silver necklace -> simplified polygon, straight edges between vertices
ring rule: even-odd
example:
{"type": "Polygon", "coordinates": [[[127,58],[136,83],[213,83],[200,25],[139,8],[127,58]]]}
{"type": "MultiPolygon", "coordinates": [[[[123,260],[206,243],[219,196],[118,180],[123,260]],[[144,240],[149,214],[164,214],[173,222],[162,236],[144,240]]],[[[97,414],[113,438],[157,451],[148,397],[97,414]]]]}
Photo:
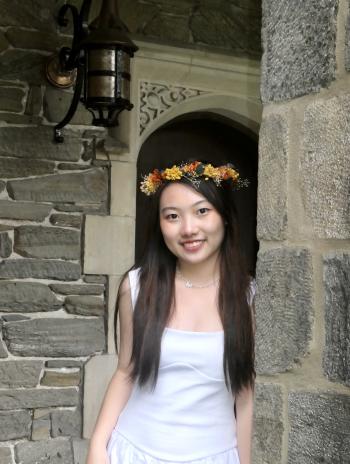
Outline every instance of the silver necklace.
{"type": "Polygon", "coordinates": [[[177,270],[177,274],[180,279],[185,282],[185,287],[188,288],[206,288],[211,286],[215,284],[219,281],[219,278],[213,280],[207,283],[203,284],[196,284],[194,283],[190,280],[185,278],[179,270],[178,268],[177,270]]]}

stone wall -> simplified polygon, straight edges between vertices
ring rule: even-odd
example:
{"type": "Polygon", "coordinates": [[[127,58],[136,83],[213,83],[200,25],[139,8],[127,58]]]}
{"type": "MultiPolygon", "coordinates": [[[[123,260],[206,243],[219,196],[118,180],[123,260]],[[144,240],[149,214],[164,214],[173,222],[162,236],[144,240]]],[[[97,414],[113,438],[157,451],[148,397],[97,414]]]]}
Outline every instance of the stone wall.
{"type": "Polygon", "coordinates": [[[239,56],[260,57],[261,51],[261,0],[154,0],[119,0],[120,14],[135,38],[186,47],[218,50],[239,56]]]}
{"type": "Polygon", "coordinates": [[[350,161],[349,152],[350,130],[350,78],[349,74],[350,38],[349,4],[347,0],[309,0],[263,0],[263,56],[261,93],[264,105],[263,119],[260,135],[258,234],[261,243],[257,268],[257,368],[258,372],[254,464],[314,464],[322,462],[332,464],[349,462],[350,450],[350,325],[350,230],[349,197],[350,161]]]}
{"type": "Polygon", "coordinates": [[[106,345],[106,308],[107,294],[106,277],[101,275],[83,275],[84,218],[86,214],[107,215],[109,210],[108,186],[110,170],[102,163],[94,160],[94,146],[103,140],[104,133],[90,127],[91,116],[84,108],[79,109],[70,128],[65,131],[65,143],[59,146],[53,143],[52,123],[60,121],[69,107],[71,93],[56,90],[46,84],[43,71],[46,58],[53,50],[70,40],[57,31],[54,18],[60,3],[53,0],[38,0],[30,2],[0,0],[0,232],[0,464],[26,464],[43,463],[82,464],[82,409],[84,365],[93,354],[104,352],[106,345]]]}

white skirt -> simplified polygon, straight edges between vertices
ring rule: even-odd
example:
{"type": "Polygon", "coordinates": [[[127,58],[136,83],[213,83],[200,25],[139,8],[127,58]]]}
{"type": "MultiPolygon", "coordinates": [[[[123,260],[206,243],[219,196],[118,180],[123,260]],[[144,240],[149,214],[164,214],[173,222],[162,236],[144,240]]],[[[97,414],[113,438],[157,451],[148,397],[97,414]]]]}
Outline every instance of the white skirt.
{"type": "Polygon", "coordinates": [[[220,453],[191,461],[163,460],[142,451],[129,441],[118,431],[114,430],[111,436],[107,449],[110,461],[110,464],[240,464],[237,448],[235,447],[220,453]]]}

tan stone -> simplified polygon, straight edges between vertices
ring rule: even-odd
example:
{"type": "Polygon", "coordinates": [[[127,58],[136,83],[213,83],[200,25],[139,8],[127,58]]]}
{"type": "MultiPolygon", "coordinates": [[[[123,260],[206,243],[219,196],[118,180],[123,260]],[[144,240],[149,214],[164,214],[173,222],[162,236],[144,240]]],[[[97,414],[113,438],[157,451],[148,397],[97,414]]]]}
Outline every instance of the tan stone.
{"type": "Polygon", "coordinates": [[[78,386],[80,382],[81,377],[80,375],[80,371],[70,372],[52,371],[46,370],[41,381],[41,385],[50,386],[78,386]]]}

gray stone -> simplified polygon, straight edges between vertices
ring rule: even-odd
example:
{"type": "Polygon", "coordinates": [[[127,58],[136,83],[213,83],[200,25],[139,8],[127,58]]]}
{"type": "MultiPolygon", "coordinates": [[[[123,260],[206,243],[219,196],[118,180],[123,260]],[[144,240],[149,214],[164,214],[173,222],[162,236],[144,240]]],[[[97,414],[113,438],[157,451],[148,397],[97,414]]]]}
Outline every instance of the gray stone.
{"type": "Polygon", "coordinates": [[[104,215],[108,214],[109,211],[107,199],[105,202],[96,204],[90,204],[86,205],[77,203],[73,204],[69,203],[56,204],[54,208],[58,211],[67,212],[78,212],[87,214],[104,215]]]}
{"type": "Polygon", "coordinates": [[[0,87],[0,110],[4,111],[17,112],[21,112],[23,108],[23,104],[22,102],[26,92],[21,88],[12,88],[0,87]]]}
{"type": "Polygon", "coordinates": [[[41,385],[50,386],[59,386],[63,387],[68,386],[77,386],[80,384],[81,378],[80,372],[71,372],[49,371],[45,371],[43,378],[41,380],[41,385]]]}
{"type": "Polygon", "coordinates": [[[42,108],[42,91],[41,86],[31,86],[29,90],[26,104],[25,113],[27,115],[32,115],[32,116],[41,114],[40,113],[42,108]]]}
{"type": "Polygon", "coordinates": [[[30,318],[21,314],[4,314],[6,315],[2,315],[1,318],[4,322],[8,322],[25,320],[29,320],[30,318]]]}
{"type": "Polygon", "coordinates": [[[7,232],[1,232],[0,235],[0,258],[8,258],[12,253],[12,241],[7,232]]]}
{"type": "Polygon", "coordinates": [[[253,448],[253,464],[280,463],[282,458],[282,442],[284,426],[283,423],[283,400],[281,387],[277,385],[258,382],[255,387],[254,419],[253,448]]]}
{"type": "Polygon", "coordinates": [[[57,214],[56,214],[51,214],[50,219],[51,224],[58,226],[65,227],[80,228],[82,224],[82,216],[80,215],[57,214]]]}
{"type": "MultiPolygon", "coordinates": [[[[12,457],[11,449],[9,447],[5,446],[0,446],[0,463],[3,464],[14,464],[12,457]]],[[[82,462],[81,464],[83,464],[82,462]]]]}
{"type": "Polygon", "coordinates": [[[55,360],[50,360],[46,361],[45,366],[49,368],[74,368],[79,367],[79,368],[83,366],[83,362],[81,361],[69,359],[61,359],[63,360],[57,359],[53,359],[55,360]]]}
{"type": "Polygon", "coordinates": [[[18,80],[32,84],[46,84],[46,80],[44,72],[45,68],[45,64],[47,57],[41,53],[16,49],[8,49],[2,53],[0,64],[0,73],[2,79],[13,80],[18,80]]]}
{"type": "Polygon", "coordinates": [[[54,18],[56,0],[37,0],[33,2],[27,3],[20,0],[13,0],[9,2],[6,0],[0,0],[0,10],[2,13],[0,19],[0,26],[15,26],[44,29],[54,29],[56,26],[54,18]]]}
{"type": "Polygon", "coordinates": [[[71,46],[71,40],[69,37],[61,36],[55,33],[51,33],[47,31],[24,30],[23,28],[11,27],[6,30],[6,38],[14,48],[38,50],[42,50],[54,52],[64,46],[71,46]]]}
{"type": "Polygon", "coordinates": [[[3,32],[0,32],[0,53],[1,53],[9,47],[9,44],[3,32]]]}
{"type": "Polygon", "coordinates": [[[34,160],[27,160],[10,158],[0,159],[0,170],[2,178],[17,178],[30,176],[34,176],[53,173],[55,169],[54,163],[44,161],[34,160]]]}
{"type": "Polygon", "coordinates": [[[315,233],[320,238],[350,239],[349,180],[350,174],[349,152],[350,134],[350,94],[328,99],[320,99],[306,108],[304,124],[304,149],[301,160],[300,171],[304,193],[305,209],[312,221],[315,233]]]}
{"type": "MultiPolygon", "coordinates": [[[[44,114],[48,121],[53,122],[60,122],[65,116],[70,106],[72,100],[73,94],[72,92],[67,92],[47,86],[44,99],[44,114]]],[[[91,125],[92,121],[92,117],[89,111],[85,109],[82,103],[79,103],[78,107],[70,123],[70,124],[91,125]]]]}
{"type": "Polygon", "coordinates": [[[259,142],[259,169],[258,192],[257,235],[259,239],[270,240],[282,240],[286,238],[287,220],[287,170],[288,158],[287,154],[288,144],[288,128],[286,118],[280,115],[270,115],[263,120],[260,131],[259,142]]]}
{"type": "Polygon", "coordinates": [[[32,421],[30,411],[25,411],[0,411],[0,433],[1,441],[13,440],[15,439],[28,438],[30,437],[30,433],[32,421]]]}
{"type": "Polygon", "coordinates": [[[73,356],[85,356],[90,355],[105,349],[105,343],[104,322],[102,318],[72,318],[66,319],[51,318],[47,319],[38,319],[20,322],[11,322],[4,325],[3,330],[3,338],[10,352],[15,355],[22,356],[68,357],[73,356]]]}
{"type": "Polygon", "coordinates": [[[72,445],[69,439],[59,439],[55,440],[45,440],[34,442],[22,442],[15,445],[15,451],[16,459],[22,464],[74,464],[73,458],[72,445]]]}
{"type": "Polygon", "coordinates": [[[25,361],[14,361],[10,360],[8,361],[4,361],[0,363],[0,388],[12,388],[31,387],[35,387],[38,385],[41,372],[43,368],[43,362],[41,361],[23,360],[25,361]]]}
{"type": "Polygon", "coordinates": [[[0,390],[0,410],[10,410],[23,408],[28,409],[54,407],[65,407],[77,406],[79,402],[79,394],[76,388],[36,388],[34,389],[20,389],[0,390]]]}
{"type": "Polygon", "coordinates": [[[49,289],[47,285],[35,282],[18,282],[0,281],[0,312],[27,312],[50,311],[56,310],[62,307],[62,303],[58,300],[53,292],[49,289]]]}
{"type": "Polygon", "coordinates": [[[13,201],[1,200],[0,203],[0,218],[4,219],[8,219],[29,220],[36,222],[42,222],[49,213],[52,207],[51,205],[42,204],[27,202],[17,202],[13,201]]]}
{"type": "Polygon", "coordinates": [[[84,274],[83,279],[86,283],[101,284],[105,284],[107,283],[107,279],[106,276],[102,275],[95,275],[91,274],[89,275],[85,275],[84,274]]]}
{"type": "Polygon", "coordinates": [[[338,7],[338,0],[324,0],[320,6],[320,0],[311,0],[307,2],[300,0],[293,1],[287,0],[264,0],[263,7],[262,39],[264,51],[262,61],[262,75],[261,94],[264,102],[285,100],[314,92],[318,92],[321,88],[328,87],[335,78],[336,60],[335,56],[336,38],[336,26],[338,7]]]}
{"type": "Polygon", "coordinates": [[[72,171],[81,171],[89,169],[91,169],[91,165],[86,164],[70,163],[59,163],[57,167],[57,168],[61,170],[72,171]]]}
{"type": "Polygon", "coordinates": [[[345,67],[346,71],[350,71],[350,10],[349,8],[348,12],[346,24],[346,28],[345,47],[345,67]]]}
{"type": "Polygon", "coordinates": [[[89,440],[77,439],[73,439],[74,462],[76,464],[86,464],[87,456],[89,445],[89,440]]]}
{"type": "Polygon", "coordinates": [[[289,395],[289,411],[290,425],[288,459],[288,464],[317,464],[321,463],[332,464],[344,464],[349,461],[350,439],[349,419],[350,415],[350,397],[347,395],[343,395],[335,393],[327,393],[291,392],[289,395]]]}
{"type": "Polygon", "coordinates": [[[0,359],[3,359],[8,357],[8,353],[3,342],[0,337],[0,359]]]}
{"type": "Polygon", "coordinates": [[[106,170],[96,169],[80,173],[51,175],[40,178],[8,182],[8,190],[10,197],[17,200],[42,201],[51,201],[57,203],[78,202],[86,205],[100,203],[106,201],[108,192],[108,178],[106,170]]]}
{"type": "Polygon", "coordinates": [[[73,284],[74,285],[68,284],[51,284],[50,287],[54,292],[65,295],[100,295],[104,293],[104,285],[87,285],[81,284],[83,285],[73,284]]]}
{"type": "Polygon", "coordinates": [[[79,160],[82,149],[82,145],[79,137],[69,130],[65,130],[65,143],[59,144],[53,142],[53,132],[52,127],[44,126],[36,127],[0,127],[0,156],[13,156],[19,158],[26,158],[31,160],[40,158],[62,161],[75,161],[79,160]]]}
{"type": "Polygon", "coordinates": [[[313,307],[312,302],[312,262],[310,253],[307,249],[290,248],[278,248],[258,253],[257,274],[258,290],[256,298],[256,358],[257,372],[263,374],[271,374],[285,371],[292,368],[297,363],[307,354],[312,334],[313,307]]]}
{"type": "Polygon", "coordinates": [[[0,181],[0,194],[6,187],[6,182],[2,181],[0,181]]]}
{"type": "Polygon", "coordinates": [[[37,258],[56,258],[77,260],[80,259],[81,250],[80,247],[80,232],[68,229],[64,229],[57,227],[29,226],[20,226],[15,230],[14,249],[17,253],[23,256],[37,258]]]}
{"type": "Polygon", "coordinates": [[[36,419],[34,419],[32,425],[32,429],[31,440],[35,441],[40,440],[45,440],[50,438],[51,436],[51,424],[50,415],[47,415],[47,417],[43,417],[36,419]]]}
{"type": "MultiPolygon", "coordinates": [[[[14,113],[8,113],[2,112],[1,115],[1,121],[8,123],[6,124],[23,125],[30,125],[32,126],[37,125],[35,126],[42,124],[42,117],[40,116],[36,116],[24,114],[14,113]]],[[[1,153],[0,151],[0,155],[1,157],[1,153]]]]}
{"type": "Polygon", "coordinates": [[[67,411],[61,410],[52,412],[51,416],[52,426],[52,437],[56,438],[62,436],[75,437],[80,438],[82,431],[82,416],[81,412],[79,408],[74,411],[67,411]]]}
{"type": "Polygon", "coordinates": [[[68,281],[79,280],[81,273],[81,269],[79,264],[57,260],[22,259],[9,259],[0,263],[0,278],[27,278],[48,279],[68,281]]]}
{"type": "Polygon", "coordinates": [[[65,308],[68,313],[81,315],[86,316],[103,316],[105,309],[105,305],[103,299],[97,297],[91,296],[68,296],[65,301],[65,308]]]}
{"type": "Polygon", "coordinates": [[[171,16],[165,15],[159,12],[144,26],[144,34],[148,37],[152,39],[157,39],[157,41],[188,43],[190,37],[190,33],[188,25],[188,18],[179,16],[171,16]]]}
{"type": "Polygon", "coordinates": [[[323,365],[324,372],[328,379],[350,386],[350,253],[338,253],[324,256],[324,277],[325,299],[325,324],[326,332],[323,365]]]}

